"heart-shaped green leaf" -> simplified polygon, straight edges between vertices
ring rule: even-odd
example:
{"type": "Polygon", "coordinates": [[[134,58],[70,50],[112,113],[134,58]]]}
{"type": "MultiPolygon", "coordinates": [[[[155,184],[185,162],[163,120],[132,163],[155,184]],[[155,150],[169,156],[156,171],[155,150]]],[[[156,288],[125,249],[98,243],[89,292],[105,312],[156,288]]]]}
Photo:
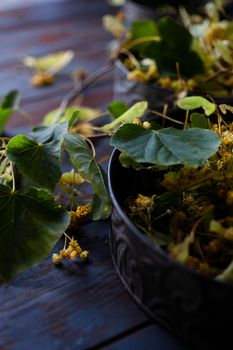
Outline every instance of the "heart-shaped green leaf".
{"type": "Polygon", "coordinates": [[[10,188],[6,186],[0,185],[0,214],[1,218],[0,237],[0,277],[7,281],[16,274],[43,260],[50,252],[52,248],[69,224],[70,219],[67,211],[56,203],[53,197],[45,191],[32,188],[27,193],[17,192],[12,192],[10,188]]]}
{"type": "Polygon", "coordinates": [[[7,148],[7,155],[10,160],[15,162],[20,171],[29,179],[32,184],[38,186],[51,190],[53,190],[61,175],[60,166],[60,150],[64,132],[67,130],[67,123],[66,123],[51,127],[41,127],[35,128],[33,134],[32,132],[33,139],[29,139],[23,135],[19,135],[12,138],[9,142],[7,148]]]}
{"type": "MultiPolygon", "coordinates": [[[[139,38],[139,40],[142,38],[151,37],[149,38],[157,37],[159,34],[158,28],[156,22],[152,20],[147,19],[143,19],[141,20],[135,21],[132,23],[131,32],[130,30],[131,37],[130,41],[136,43],[139,38]]],[[[147,42],[138,44],[132,47],[132,51],[137,52],[140,54],[150,43],[150,41],[147,42]]],[[[126,42],[126,46],[127,48],[127,44],[126,42]]]]}
{"type": "Polygon", "coordinates": [[[191,127],[194,128],[200,128],[209,129],[210,127],[209,122],[205,115],[204,115],[200,113],[195,113],[197,112],[193,113],[190,116],[191,127]]]}
{"type": "Polygon", "coordinates": [[[106,176],[102,169],[94,159],[92,150],[86,142],[80,135],[76,134],[66,133],[64,140],[64,144],[65,148],[69,154],[72,163],[79,171],[81,175],[86,181],[90,182],[96,194],[94,198],[93,205],[93,220],[104,219],[110,215],[111,207],[107,186],[106,176]]]}
{"type": "Polygon", "coordinates": [[[126,124],[119,129],[112,138],[111,144],[134,159],[137,162],[148,163],[169,166],[167,165],[183,164],[196,167],[204,164],[206,160],[216,152],[220,144],[220,138],[218,134],[210,130],[198,128],[193,128],[181,130],[173,128],[172,127],[158,130],[149,130],[133,124],[126,124]]]}
{"type": "Polygon", "coordinates": [[[1,134],[6,124],[10,117],[13,113],[19,106],[19,102],[20,100],[18,92],[19,91],[13,90],[2,99],[0,106],[0,134],[1,134]]]}
{"type": "Polygon", "coordinates": [[[170,75],[177,76],[177,65],[178,63],[181,74],[187,77],[191,77],[199,73],[203,73],[203,63],[201,59],[197,53],[192,50],[192,37],[187,29],[169,17],[163,17],[159,22],[158,26],[159,30],[159,34],[162,40],[158,42],[151,42],[142,52],[143,56],[155,60],[159,70],[160,75],[170,75]]]}

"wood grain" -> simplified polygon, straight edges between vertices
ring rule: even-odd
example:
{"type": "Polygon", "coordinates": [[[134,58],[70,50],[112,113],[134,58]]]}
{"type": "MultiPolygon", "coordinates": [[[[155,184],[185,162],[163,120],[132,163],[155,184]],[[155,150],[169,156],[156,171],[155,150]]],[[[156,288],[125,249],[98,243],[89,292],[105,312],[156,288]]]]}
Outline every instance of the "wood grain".
{"type": "MultiPolygon", "coordinates": [[[[50,256],[40,264],[14,278],[7,286],[0,285],[0,350],[52,350],[109,349],[183,350],[172,336],[153,323],[132,299],[124,288],[113,267],[108,241],[109,221],[86,223],[75,233],[82,247],[90,251],[90,260],[86,263],[66,263],[59,268],[52,265],[50,256]]],[[[80,68],[93,72],[103,66],[108,59],[107,46],[111,38],[102,28],[102,16],[107,13],[117,11],[108,5],[106,0],[97,0],[90,2],[83,0],[64,0],[43,5],[38,5],[0,13],[0,41],[2,49],[0,55],[0,98],[12,89],[19,89],[22,99],[22,108],[33,117],[29,121],[16,113],[5,128],[5,132],[12,135],[23,132],[40,123],[45,114],[58,107],[62,99],[73,86],[70,75],[73,70],[80,68]],[[75,52],[75,57],[71,64],[58,75],[54,85],[39,89],[29,86],[30,73],[21,64],[20,59],[26,55],[42,55],[57,51],[71,49],[75,52]]],[[[87,89],[83,95],[82,104],[88,106],[105,110],[113,95],[113,74],[109,73],[87,89]]],[[[111,153],[108,139],[101,139],[96,144],[97,154],[100,159],[111,153]]],[[[53,251],[59,250],[63,245],[62,238],[53,251]]]]}

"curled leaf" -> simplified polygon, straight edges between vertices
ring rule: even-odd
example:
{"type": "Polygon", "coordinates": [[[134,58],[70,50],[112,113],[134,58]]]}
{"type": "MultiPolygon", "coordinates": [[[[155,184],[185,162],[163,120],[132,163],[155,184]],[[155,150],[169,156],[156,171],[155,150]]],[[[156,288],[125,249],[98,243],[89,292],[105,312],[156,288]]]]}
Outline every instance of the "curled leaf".
{"type": "Polygon", "coordinates": [[[233,115],[233,106],[232,106],[225,104],[220,104],[219,107],[220,111],[224,114],[228,113],[226,112],[228,111],[232,113],[233,115]]]}
{"type": "Polygon", "coordinates": [[[204,111],[207,116],[209,116],[214,113],[216,109],[216,105],[201,96],[189,96],[191,97],[186,97],[182,99],[177,102],[178,107],[185,110],[191,110],[199,108],[203,108],[204,111]]]}
{"type": "Polygon", "coordinates": [[[135,118],[139,118],[146,112],[148,105],[149,104],[145,101],[141,101],[136,103],[130,108],[120,116],[116,119],[110,123],[101,128],[104,132],[107,132],[115,128],[120,126],[123,123],[132,123],[135,118]]]}
{"type": "Polygon", "coordinates": [[[111,33],[114,37],[118,38],[123,34],[126,32],[126,28],[120,20],[116,17],[112,15],[106,15],[104,16],[103,17],[103,25],[106,30],[111,33]]]}
{"type": "Polygon", "coordinates": [[[23,60],[23,64],[28,67],[32,69],[36,72],[45,72],[49,73],[53,75],[60,71],[62,69],[72,60],[74,56],[74,52],[70,50],[66,51],[62,51],[40,57],[26,56],[23,60]]]}

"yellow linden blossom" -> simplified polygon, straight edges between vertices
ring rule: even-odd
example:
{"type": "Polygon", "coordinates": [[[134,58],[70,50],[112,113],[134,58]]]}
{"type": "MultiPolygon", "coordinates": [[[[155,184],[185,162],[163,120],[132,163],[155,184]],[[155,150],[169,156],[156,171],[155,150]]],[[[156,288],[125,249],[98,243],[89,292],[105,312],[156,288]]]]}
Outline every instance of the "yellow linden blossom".
{"type": "Polygon", "coordinates": [[[143,127],[147,129],[150,129],[151,127],[151,123],[147,121],[144,121],[143,123],[143,127]]]}
{"type": "Polygon", "coordinates": [[[55,253],[52,255],[52,262],[56,265],[61,263],[62,259],[60,255],[55,253]]]}
{"type": "Polygon", "coordinates": [[[223,142],[227,145],[228,144],[233,143],[233,133],[231,131],[227,130],[223,132],[221,133],[223,134],[221,134],[223,142]]]}
{"type": "Polygon", "coordinates": [[[127,75],[127,79],[130,80],[136,80],[142,83],[144,83],[148,81],[146,74],[146,73],[138,69],[137,69],[133,70],[134,71],[128,73],[127,75]]]}
{"type": "Polygon", "coordinates": [[[45,72],[39,72],[34,75],[31,80],[31,84],[34,86],[39,87],[47,85],[50,85],[54,83],[54,79],[55,80],[53,75],[49,73],[45,72]]]}
{"type": "Polygon", "coordinates": [[[228,205],[232,205],[233,203],[233,192],[231,189],[229,192],[228,190],[226,201],[228,205]]]}
{"type": "Polygon", "coordinates": [[[69,259],[75,262],[78,257],[82,260],[84,260],[88,259],[89,255],[89,252],[86,250],[83,251],[78,242],[73,237],[71,238],[66,235],[69,239],[70,240],[67,248],[64,247],[59,253],[54,253],[52,256],[52,261],[55,265],[60,264],[63,260],[68,259],[69,259]]]}
{"type": "Polygon", "coordinates": [[[81,260],[85,260],[88,259],[89,255],[89,252],[87,251],[83,251],[80,255],[81,260]]]}
{"type": "Polygon", "coordinates": [[[91,214],[91,205],[89,204],[85,204],[87,205],[78,206],[76,212],[77,219],[78,218],[80,219],[86,217],[90,212],[91,214]]]}
{"type": "Polygon", "coordinates": [[[133,124],[140,126],[142,125],[142,122],[140,118],[136,118],[133,120],[133,124]]]}
{"type": "Polygon", "coordinates": [[[127,78],[130,80],[136,80],[142,83],[149,82],[147,81],[153,80],[156,78],[158,73],[157,68],[155,64],[151,64],[145,72],[139,69],[135,69],[132,71],[128,73],[127,78]]]}
{"type": "Polygon", "coordinates": [[[165,78],[160,78],[158,82],[159,85],[163,88],[171,88],[172,81],[170,77],[163,77],[165,78]]]}
{"type": "Polygon", "coordinates": [[[152,198],[150,197],[139,194],[138,195],[135,201],[135,202],[137,206],[138,207],[142,209],[152,209],[154,206],[154,202],[152,198]]]}
{"type": "Polygon", "coordinates": [[[212,24],[207,30],[205,35],[205,39],[206,39],[208,43],[212,43],[214,41],[219,40],[223,40],[226,38],[227,30],[223,25],[219,24],[212,24]]]}

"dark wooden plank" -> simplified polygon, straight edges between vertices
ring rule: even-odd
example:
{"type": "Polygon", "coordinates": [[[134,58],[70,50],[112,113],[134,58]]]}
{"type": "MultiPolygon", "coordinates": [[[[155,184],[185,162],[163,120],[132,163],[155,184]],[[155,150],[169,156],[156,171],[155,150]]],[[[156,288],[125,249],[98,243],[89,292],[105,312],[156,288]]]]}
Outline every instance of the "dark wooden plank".
{"type": "Polygon", "coordinates": [[[46,4],[38,4],[8,11],[0,11],[0,28],[1,32],[5,31],[14,30],[24,27],[28,27],[57,21],[64,20],[72,18],[77,19],[94,16],[95,17],[100,17],[106,13],[113,12],[114,8],[108,5],[107,1],[103,0],[95,0],[94,4],[89,4],[84,0],[64,0],[50,3],[49,0],[46,4]]]}
{"type": "MultiPolygon", "coordinates": [[[[90,262],[86,264],[71,263],[59,268],[52,265],[49,257],[41,264],[18,276],[7,286],[0,288],[0,297],[1,301],[0,310],[1,317],[0,326],[0,348],[14,350],[42,350],[87,349],[126,330],[146,322],[148,318],[131,299],[119,281],[111,261],[109,245],[107,239],[109,227],[108,223],[99,222],[85,225],[78,233],[80,245],[91,252],[90,262]]],[[[62,247],[63,242],[59,242],[58,247],[62,247]]]]}
{"type": "Polygon", "coordinates": [[[46,24],[42,26],[37,26],[30,28],[9,32],[0,33],[0,42],[2,48],[0,58],[0,64],[5,65],[14,64],[26,55],[42,55],[53,52],[63,50],[76,48],[76,52],[85,52],[97,49],[105,44],[109,37],[108,33],[103,29],[101,17],[74,19],[46,24]]]}
{"type": "MultiPolygon", "coordinates": [[[[25,118],[20,113],[16,113],[11,117],[6,126],[5,131],[9,134],[14,134],[20,132],[21,129],[30,128],[33,126],[40,124],[43,118],[48,112],[58,108],[62,100],[69,89],[65,89],[60,91],[60,90],[56,92],[55,96],[49,94],[41,99],[36,99],[31,102],[22,102],[22,108],[25,112],[31,116],[31,119],[25,118]],[[19,129],[17,132],[17,127],[19,129]]],[[[86,89],[84,93],[80,96],[82,105],[103,110],[105,111],[108,103],[112,100],[113,96],[112,87],[112,79],[104,80],[98,82],[92,86],[86,89]]]]}
{"type": "MultiPolygon", "coordinates": [[[[49,86],[37,87],[33,87],[30,83],[31,76],[27,70],[15,67],[0,70],[0,80],[5,83],[0,88],[0,98],[6,94],[11,90],[17,89],[20,93],[23,104],[33,101],[40,100],[42,101],[55,96],[63,96],[73,88],[74,84],[70,74],[76,69],[83,69],[91,73],[100,70],[107,62],[104,57],[105,51],[100,52],[96,52],[96,60],[93,59],[95,53],[86,55],[86,61],[85,59],[85,55],[81,54],[76,58],[76,56],[72,63],[56,76],[54,84],[49,86]],[[91,60],[88,60],[89,56],[91,60]]],[[[101,76],[98,80],[87,89],[88,91],[93,86],[113,85],[112,74],[106,74],[101,76]]]]}
{"type": "Polygon", "coordinates": [[[180,344],[182,343],[158,325],[152,324],[132,334],[128,335],[122,339],[115,341],[111,344],[96,347],[95,349],[108,350],[127,350],[131,349],[136,350],[180,350],[187,350],[191,348],[185,344],[180,344]]]}
{"type": "Polygon", "coordinates": [[[107,49],[107,45],[110,40],[109,36],[102,27],[101,17],[97,9],[97,13],[95,17],[89,16],[83,18],[62,21],[39,26],[35,25],[32,30],[31,28],[23,29],[22,28],[15,32],[0,33],[0,42],[4,48],[1,53],[0,58],[0,79],[3,83],[0,89],[0,98],[12,89],[19,89],[24,102],[28,102],[32,99],[42,99],[69,91],[72,87],[71,73],[76,69],[83,69],[92,72],[97,70],[105,64],[109,56],[107,49]],[[29,83],[31,76],[30,72],[23,66],[19,59],[26,55],[42,55],[66,49],[73,49],[75,56],[71,63],[57,76],[56,83],[48,87],[39,89],[31,86],[29,83]]]}

